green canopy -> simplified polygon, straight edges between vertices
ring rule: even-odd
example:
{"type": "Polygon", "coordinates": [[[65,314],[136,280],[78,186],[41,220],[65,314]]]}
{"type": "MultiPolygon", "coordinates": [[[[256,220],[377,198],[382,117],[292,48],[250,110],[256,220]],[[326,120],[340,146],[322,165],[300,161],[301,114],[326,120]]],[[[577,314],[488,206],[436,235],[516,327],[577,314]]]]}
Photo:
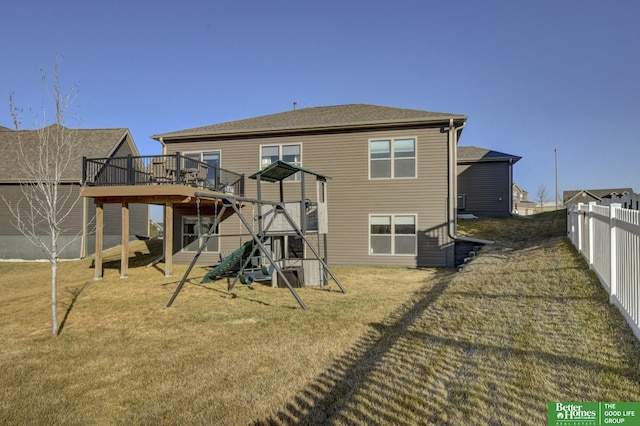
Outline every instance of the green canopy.
{"type": "Polygon", "coordinates": [[[325,180],[330,179],[330,177],[301,167],[278,160],[261,170],[251,175],[249,178],[258,180],[258,176],[262,181],[273,182],[281,181],[298,172],[301,172],[314,175],[321,180],[325,180]]]}

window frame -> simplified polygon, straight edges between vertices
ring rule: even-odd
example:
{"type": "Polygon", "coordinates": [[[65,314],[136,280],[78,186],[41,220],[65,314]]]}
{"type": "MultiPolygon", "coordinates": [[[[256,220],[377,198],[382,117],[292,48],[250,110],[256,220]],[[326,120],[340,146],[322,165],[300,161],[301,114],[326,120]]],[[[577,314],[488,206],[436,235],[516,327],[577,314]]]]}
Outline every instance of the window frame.
{"type": "Polygon", "coordinates": [[[370,138],[368,141],[368,179],[371,180],[410,179],[414,179],[418,178],[418,140],[417,136],[398,136],[396,137],[390,137],[370,138]],[[390,145],[390,156],[388,159],[372,159],[372,142],[382,142],[384,141],[388,141],[390,145]],[[396,176],[395,169],[396,171],[396,160],[400,159],[413,159],[414,169],[414,176],[396,176]],[[409,140],[409,139],[413,140],[413,157],[396,157],[396,151],[395,147],[396,141],[405,140],[409,140]],[[387,160],[390,162],[390,177],[378,177],[372,176],[372,161],[382,161],[387,160]]]}
{"type": "Polygon", "coordinates": [[[189,158],[195,154],[199,155],[199,161],[209,164],[204,159],[204,154],[210,154],[217,153],[218,157],[218,170],[213,172],[209,168],[206,178],[207,182],[213,181],[214,183],[211,185],[217,186],[220,173],[220,168],[222,168],[222,151],[219,149],[213,149],[209,150],[189,151],[181,152],[181,156],[182,155],[189,158]]]}
{"type": "Polygon", "coordinates": [[[370,213],[368,221],[368,248],[370,256],[376,256],[413,257],[417,256],[418,250],[418,214],[414,213],[370,213]],[[413,217],[414,235],[413,233],[414,243],[414,248],[413,253],[396,253],[396,237],[402,235],[410,235],[408,234],[396,234],[396,217],[413,217]],[[372,234],[372,217],[390,217],[390,234],[372,234]],[[372,236],[385,236],[389,236],[391,242],[390,249],[391,247],[390,253],[374,253],[372,245],[372,236]]]}
{"type": "MultiPolygon", "coordinates": [[[[187,247],[190,243],[185,246],[185,236],[199,235],[195,233],[185,233],[185,219],[190,219],[195,220],[197,226],[198,216],[196,215],[191,215],[187,214],[181,216],[181,223],[180,252],[185,253],[196,253],[198,250],[188,250],[187,247]]],[[[220,253],[220,224],[218,224],[217,231],[218,237],[214,237],[216,242],[216,250],[210,250],[205,246],[203,253],[220,253]]],[[[201,220],[202,219],[208,218],[212,223],[215,219],[215,216],[201,216],[201,220]]],[[[194,241],[198,240],[198,248],[202,243],[202,237],[197,237],[194,241]]]]}
{"type": "MultiPolygon", "coordinates": [[[[285,162],[288,164],[292,164],[303,168],[303,147],[301,142],[297,142],[295,143],[283,143],[261,144],[259,147],[259,170],[261,170],[273,163],[273,162],[263,166],[263,149],[267,147],[278,147],[278,160],[282,161],[284,148],[286,146],[299,146],[299,162],[285,162]]],[[[284,182],[299,182],[301,179],[300,172],[298,172],[293,175],[285,179],[284,178],[284,182]]]]}

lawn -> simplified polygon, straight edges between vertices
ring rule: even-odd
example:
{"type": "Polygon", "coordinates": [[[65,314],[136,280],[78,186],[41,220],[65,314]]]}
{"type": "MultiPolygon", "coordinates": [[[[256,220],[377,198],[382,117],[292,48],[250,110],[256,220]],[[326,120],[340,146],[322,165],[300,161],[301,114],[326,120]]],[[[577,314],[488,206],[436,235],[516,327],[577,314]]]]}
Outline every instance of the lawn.
{"type": "Polygon", "coordinates": [[[145,268],[158,249],[158,243],[135,242],[131,247],[129,278],[119,279],[118,251],[105,256],[105,279],[94,282],[91,259],[61,264],[59,318],[64,321],[60,337],[50,337],[47,263],[0,263],[0,416],[3,424],[546,424],[546,403],[552,401],[640,401],[640,346],[617,310],[610,305],[597,280],[564,237],[564,211],[537,215],[530,219],[484,219],[460,222],[461,233],[496,240],[460,272],[446,270],[360,267],[333,268],[348,293],[310,288],[300,289],[299,294],[311,310],[304,313],[287,289],[240,285],[228,294],[225,280],[205,285],[197,284],[206,270],[198,267],[171,308],[165,307],[185,268],[174,264],[174,278],[164,278],[162,266],[145,268]]]}

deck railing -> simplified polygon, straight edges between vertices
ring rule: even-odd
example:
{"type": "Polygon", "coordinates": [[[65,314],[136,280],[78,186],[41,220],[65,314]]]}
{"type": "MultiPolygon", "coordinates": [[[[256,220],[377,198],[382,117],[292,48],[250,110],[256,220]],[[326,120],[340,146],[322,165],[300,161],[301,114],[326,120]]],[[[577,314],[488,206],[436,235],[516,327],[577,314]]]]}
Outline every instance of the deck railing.
{"type": "Polygon", "coordinates": [[[83,184],[90,186],[121,186],[170,184],[191,186],[244,196],[244,175],[240,174],[187,157],[177,153],[172,155],[135,156],[99,158],[83,158],[83,184]]]}
{"type": "Polygon", "coordinates": [[[636,336],[640,341],[640,261],[640,211],[622,208],[621,204],[612,204],[608,206],[598,205],[593,202],[588,204],[573,204],[568,207],[567,233],[572,243],[582,255],[599,278],[604,289],[609,293],[611,303],[615,304],[626,319],[636,336]]]}

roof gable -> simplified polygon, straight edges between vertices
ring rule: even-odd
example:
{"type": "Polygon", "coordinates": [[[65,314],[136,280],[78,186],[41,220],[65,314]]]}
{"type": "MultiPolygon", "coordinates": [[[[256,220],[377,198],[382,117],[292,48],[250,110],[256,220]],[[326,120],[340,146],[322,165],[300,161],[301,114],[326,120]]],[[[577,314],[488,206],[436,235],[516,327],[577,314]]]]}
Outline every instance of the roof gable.
{"type": "Polygon", "coordinates": [[[459,146],[457,149],[457,158],[458,162],[479,162],[502,161],[510,161],[514,164],[522,158],[522,157],[474,146],[459,146]]]}
{"type": "Polygon", "coordinates": [[[110,129],[71,129],[55,124],[36,130],[0,130],[0,181],[15,182],[25,178],[22,168],[16,159],[20,152],[18,143],[22,143],[22,149],[25,155],[36,155],[40,141],[39,132],[48,132],[52,134],[62,131],[73,132],[77,142],[75,146],[78,151],[73,154],[78,160],[71,162],[64,175],[62,180],[79,181],[82,174],[82,157],[109,157],[127,138],[134,147],[134,152],[138,153],[127,128],[110,129]]]}
{"type": "Polygon", "coordinates": [[[297,131],[304,131],[351,128],[415,123],[446,122],[451,119],[461,122],[466,121],[466,116],[454,114],[362,104],[350,104],[350,105],[315,107],[299,109],[257,117],[155,135],[151,138],[158,139],[177,139],[190,137],[219,136],[246,134],[260,134],[297,131]]]}

